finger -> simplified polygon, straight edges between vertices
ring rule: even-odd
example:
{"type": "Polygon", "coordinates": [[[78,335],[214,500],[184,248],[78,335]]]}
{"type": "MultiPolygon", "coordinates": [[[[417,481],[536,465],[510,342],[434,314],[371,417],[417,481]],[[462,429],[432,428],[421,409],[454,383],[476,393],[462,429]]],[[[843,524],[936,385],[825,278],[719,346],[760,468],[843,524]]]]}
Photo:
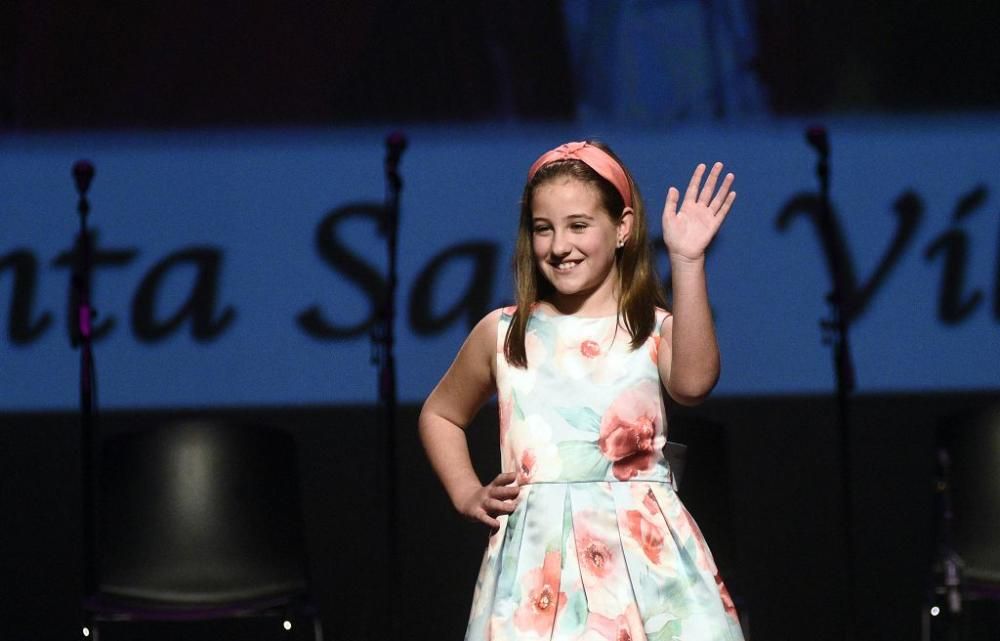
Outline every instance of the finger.
{"type": "Polygon", "coordinates": [[[728,196],[730,189],[735,177],[732,173],[727,174],[709,206],[713,211],[718,212],[723,203],[728,196]]]}
{"type": "Polygon", "coordinates": [[[509,514],[514,512],[517,506],[516,501],[503,501],[492,499],[490,499],[484,502],[484,508],[487,514],[491,516],[495,516],[505,514],[509,514]]]}
{"type": "Polygon", "coordinates": [[[716,162],[713,166],[700,193],[699,202],[707,205],[711,199],[718,178],[723,168],[723,164],[720,162],[716,162]]]}
{"type": "Polygon", "coordinates": [[[517,476],[516,472],[503,472],[495,477],[493,481],[491,481],[490,485],[495,486],[504,486],[509,485],[515,481],[517,476]]]}
{"type": "Polygon", "coordinates": [[[487,494],[492,498],[500,500],[514,499],[518,497],[520,493],[520,487],[516,486],[505,486],[501,487],[491,487],[487,494]]]}
{"type": "Polygon", "coordinates": [[[500,526],[500,522],[496,519],[492,517],[484,512],[483,514],[478,516],[478,520],[488,526],[494,531],[498,530],[500,526]]]}
{"type": "Polygon", "coordinates": [[[720,208],[718,213],[716,216],[719,220],[719,225],[724,220],[731,208],[736,198],[736,192],[730,192],[724,202],[720,208]]]}
{"type": "Polygon", "coordinates": [[[706,169],[706,165],[703,163],[699,163],[696,167],[693,173],[690,181],[683,198],[684,202],[691,201],[695,201],[698,196],[698,190],[706,169]]]}
{"type": "Polygon", "coordinates": [[[679,195],[679,191],[675,187],[671,186],[668,190],[667,198],[665,204],[663,214],[664,218],[676,216],[676,214],[679,195]]]}
{"type": "Polygon", "coordinates": [[[684,198],[685,201],[692,201],[696,200],[698,192],[698,187],[700,183],[706,167],[704,163],[699,163],[694,171],[686,191],[684,198]]]}

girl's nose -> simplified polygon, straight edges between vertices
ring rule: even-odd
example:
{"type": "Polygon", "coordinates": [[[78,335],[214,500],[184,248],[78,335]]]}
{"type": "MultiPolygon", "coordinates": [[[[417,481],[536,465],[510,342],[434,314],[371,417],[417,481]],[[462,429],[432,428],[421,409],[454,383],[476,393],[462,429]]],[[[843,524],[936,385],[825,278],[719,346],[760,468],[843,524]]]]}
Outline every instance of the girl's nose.
{"type": "Polygon", "coordinates": [[[571,245],[566,234],[556,230],[553,234],[552,253],[558,256],[566,256],[571,250],[571,245]]]}

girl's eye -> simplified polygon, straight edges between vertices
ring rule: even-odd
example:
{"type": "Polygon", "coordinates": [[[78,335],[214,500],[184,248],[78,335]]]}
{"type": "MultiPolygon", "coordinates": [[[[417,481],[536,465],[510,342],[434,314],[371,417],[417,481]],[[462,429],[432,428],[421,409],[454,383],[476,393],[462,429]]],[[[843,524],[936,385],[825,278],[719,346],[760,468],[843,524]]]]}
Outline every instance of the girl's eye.
{"type": "Polygon", "coordinates": [[[535,226],[533,230],[534,234],[539,234],[548,231],[549,228],[546,226],[535,226]]]}
{"type": "Polygon", "coordinates": [[[577,230],[582,230],[587,228],[587,224],[585,223],[575,223],[572,225],[572,229],[577,230]]]}

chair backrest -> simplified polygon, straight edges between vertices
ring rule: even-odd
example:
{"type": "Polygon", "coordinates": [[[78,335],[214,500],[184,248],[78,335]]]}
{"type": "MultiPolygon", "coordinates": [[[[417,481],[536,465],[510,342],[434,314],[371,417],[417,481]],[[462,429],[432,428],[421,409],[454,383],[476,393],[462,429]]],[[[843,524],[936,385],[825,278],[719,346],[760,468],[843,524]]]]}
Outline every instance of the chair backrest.
{"type": "Polygon", "coordinates": [[[965,565],[963,573],[969,579],[1000,584],[1000,404],[987,409],[950,418],[943,423],[939,431],[940,444],[947,449],[950,459],[950,480],[953,516],[952,527],[954,546],[965,565]]]}
{"type": "Polygon", "coordinates": [[[303,594],[308,589],[294,441],[288,433],[273,428],[206,421],[186,421],[106,438],[99,464],[98,523],[98,562],[99,588],[102,595],[180,605],[217,605],[284,595],[303,594]]]}

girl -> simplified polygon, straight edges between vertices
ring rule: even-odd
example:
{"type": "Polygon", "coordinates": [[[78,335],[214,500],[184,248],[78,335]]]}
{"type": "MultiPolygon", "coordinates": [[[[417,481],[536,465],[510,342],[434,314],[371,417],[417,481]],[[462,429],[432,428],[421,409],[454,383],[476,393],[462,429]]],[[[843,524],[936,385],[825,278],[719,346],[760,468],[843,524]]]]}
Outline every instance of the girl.
{"type": "Polygon", "coordinates": [[[643,205],[629,172],[605,145],[590,141],[567,143],[541,156],[531,167],[523,194],[515,258],[516,306],[493,311],[478,323],[422,409],[418,426],[428,457],[458,512],[493,529],[476,584],[467,641],[536,639],[606,641],[742,640],[735,609],[698,528],[680,502],[662,450],[666,440],[665,390],[672,401],[689,406],[705,398],[719,378],[719,354],[706,290],[705,251],[733,204],[732,173],[719,180],[723,165],[716,162],[701,185],[706,166],[697,166],[680,204],[678,189],[669,188],[661,225],[672,268],[673,314],[668,312],[652,266],[643,205]],[[498,393],[502,473],[483,487],[472,468],[464,429],[493,392],[498,393]]]}

